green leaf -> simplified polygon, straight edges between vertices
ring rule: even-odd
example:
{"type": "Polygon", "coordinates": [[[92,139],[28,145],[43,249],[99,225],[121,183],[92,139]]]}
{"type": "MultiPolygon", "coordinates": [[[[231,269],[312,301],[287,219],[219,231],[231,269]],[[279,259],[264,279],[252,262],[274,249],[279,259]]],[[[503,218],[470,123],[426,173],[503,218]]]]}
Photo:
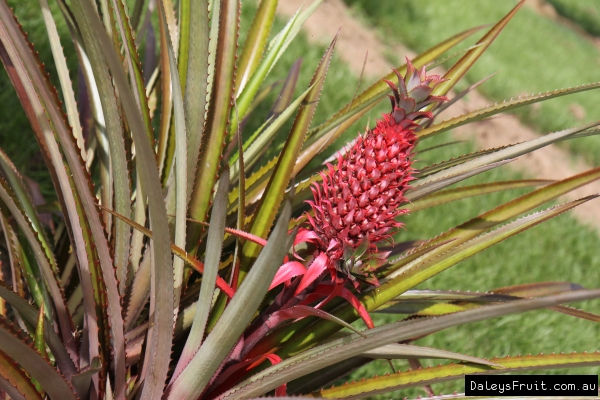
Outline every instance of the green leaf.
{"type": "Polygon", "coordinates": [[[512,161],[509,159],[476,166],[472,169],[466,169],[463,171],[453,171],[450,173],[440,173],[436,179],[427,181],[421,185],[417,183],[408,190],[406,191],[405,196],[409,201],[414,201],[437,191],[458,182],[478,174],[498,167],[512,161]]]}
{"type": "Polygon", "coordinates": [[[255,310],[258,308],[272,280],[291,244],[294,234],[289,237],[286,233],[289,220],[291,216],[291,205],[289,199],[285,204],[268,242],[256,260],[252,268],[233,298],[212,330],[190,362],[178,377],[172,380],[167,389],[165,399],[197,398],[201,394],[213,375],[227,356],[252,318],[255,310]]]}
{"type": "MultiPolygon", "coordinates": [[[[259,156],[267,145],[273,140],[277,132],[300,106],[305,100],[307,96],[315,85],[313,84],[304,92],[280,114],[265,128],[262,127],[257,131],[252,136],[244,145],[245,164],[246,168],[250,168],[259,160],[259,156]]],[[[230,163],[231,173],[233,181],[237,180],[239,172],[237,165],[236,166],[237,157],[233,157],[230,163]]]]}
{"type": "Polygon", "coordinates": [[[458,353],[432,348],[420,346],[394,343],[361,353],[361,356],[376,359],[444,359],[455,360],[483,365],[502,368],[500,365],[481,358],[469,356],[458,353]]]}
{"type": "MultiPolygon", "coordinates": [[[[76,369],[65,348],[59,337],[51,328],[47,322],[44,326],[44,337],[47,344],[56,360],[57,364],[65,378],[69,381],[76,372],[76,369]]],[[[39,312],[24,299],[20,297],[0,280],[0,297],[4,298],[19,314],[30,326],[35,326],[39,312]]]]}
{"type": "Polygon", "coordinates": [[[436,124],[428,128],[422,130],[416,133],[421,140],[428,137],[453,129],[457,127],[483,119],[493,115],[511,110],[516,108],[562,96],[600,88],[600,83],[594,83],[570,88],[557,90],[544,93],[521,96],[517,99],[513,99],[475,110],[436,124]]]}
{"type": "Polygon", "coordinates": [[[243,90],[247,82],[254,73],[259,64],[262,57],[275,16],[278,0],[262,0],[255,15],[254,20],[246,37],[244,47],[238,61],[238,76],[240,77],[236,82],[236,97],[243,90]]]}
{"type": "MultiPolygon", "coordinates": [[[[217,41],[215,73],[214,82],[210,95],[210,105],[207,118],[205,133],[202,144],[198,170],[189,208],[190,215],[193,219],[204,222],[212,199],[213,188],[216,181],[221,153],[227,136],[227,127],[231,109],[237,45],[238,25],[238,18],[240,10],[239,0],[227,0],[221,2],[218,23],[219,32],[217,41]]],[[[188,247],[194,252],[201,233],[199,227],[193,227],[188,234],[188,247]]]]}
{"type": "MultiPolygon", "coordinates": [[[[262,84],[285,49],[284,44],[289,40],[294,39],[289,35],[293,32],[298,32],[297,26],[301,25],[303,21],[299,21],[300,9],[276,37],[266,53],[255,71],[249,76],[236,100],[237,110],[232,110],[231,119],[230,135],[234,133],[237,129],[239,121],[246,117],[252,101],[259,90],[262,84]]],[[[315,9],[318,4],[321,0],[312,3],[311,8],[315,9]]]]}
{"type": "Polygon", "coordinates": [[[493,227],[509,220],[523,213],[533,209],[570,191],[600,178],[600,167],[598,167],[555,183],[546,186],[501,205],[466,222],[436,237],[432,242],[433,243],[449,240],[454,240],[454,245],[464,242],[493,227]]]}
{"type": "Polygon", "coordinates": [[[548,134],[522,143],[516,144],[489,154],[484,154],[477,158],[428,176],[417,181],[412,187],[417,190],[420,186],[445,177],[461,173],[468,171],[472,168],[480,167],[489,163],[496,162],[513,158],[523,155],[578,133],[599,125],[600,121],[595,121],[584,125],[548,134]]]}
{"type": "MultiPolygon", "coordinates": [[[[271,177],[254,215],[249,232],[255,236],[266,237],[274,220],[290,180],[292,172],[317,106],[337,38],[336,36],[326,51],[309,85],[313,87],[304,100],[295,120],[271,177]]],[[[242,282],[249,270],[253,261],[260,250],[260,246],[251,242],[246,242],[243,249],[243,255],[238,282],[242,282]]]]}
{"type": "Polygon", "coordinates": [[[590,353],[581,353],[516,356],[490,359],[490,361],[500,365],[504,368],[495,370],[471,364],[455,364],[441,365],[424,369],[406,371],[346,384],[342,386],[321,390],[313,395],[324,398],[355,398],[354,396],[364,397],[392,391],[463,378],[466,374],[494,374],[512,372],[520,373],[524,371],[563,368],[571,368],[600,365],[600,352],[590,353]]]}
{"type": "Polygon", "coordinates": [[[180,356],[172,378],[176,379],[198,350],[204,337],[206,324],[211,307],[215,289],[215,285],[219,269],[227,212],[227,197],[229,186],[229,173],[225,168],[219,181],[217,192],[214,201],[211,213],[211,223],[208,233],[206,248],[207,248],[204,260],[205,263],[200,292],[197,302],[196,311],[189,335],[180,356]]]}
{"type": "MultiPolygon", "coordinates": [[[[187,131],[185,121],[183,96],[179,78],[177,71],[177,64],[172,43],[169,35],[166,35],[166,48],[168,55],[171,78],[171,86],[173,98],[173,105],[175,140],[175,205],[175,245],[181,248],[186,248],[186,230],[187,192],[187,174],[188,168],[186,156],[188,151],[187,140],[187,131]]],[[[173,263],[173,273],[175,278],[174,287],[174,303],[175,307],[179,306],[180,295],[183,290],[182,286],[183,282],[184,266],[183,260],[176,258],[173,263]]],[[[169,27],[166,15],[166,11],[161,6],[159,13],[164,26],[169,27]]]]}
{"type": "MultiPolygon", "coordinates": [[[[187,158],[187,195],[188,203],[192,192],[196,175],[196,171],[206,115],[205,111],[207,102],[206,97],[208,86],[209,30],[208,5],[206,0],[186,0],[182,5],[181,22],[182,30],[181,34],[180,53],[188,56],[186,78],[182,80],[182,88],[185,87],[185,111],[187,130],[188,151],[187,158]],[[189,51],[186,52],[186,37],[184,24],[189,24],[189,51]],[[183,5],[189,1],[189,13],[184,12],[183,5]],[[190,23],[192,15],[195,23],[190,23]]],[[[179,65],[183,68],[184,63],[180,56],[179,65]]],[[[180,69],[180,75],[183,79],[183,69],[180,69]]]]}
{"type": "Polygon", "coordinates": [[[494,192],[527,187],[547,185],[555,181],[529,179],[531,180],[523,180],[496,182],[490,183],[467,186],[433,193],[425,197],[407,204],[404,208],[414,212],[470,197],[483,195],[494,192]]]}

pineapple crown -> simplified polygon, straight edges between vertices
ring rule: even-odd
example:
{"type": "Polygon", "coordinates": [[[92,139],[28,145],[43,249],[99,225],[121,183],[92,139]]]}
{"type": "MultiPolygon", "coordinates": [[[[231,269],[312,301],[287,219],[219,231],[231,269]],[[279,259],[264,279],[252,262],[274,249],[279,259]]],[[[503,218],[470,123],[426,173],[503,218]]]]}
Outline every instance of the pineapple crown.
{"type": "Polygon", "coordinates": [[[422,111],[424,107],[445,101],[446,97],[430,95],[434,88],[445,79],[437,75],[427,75],[424,67],[418,71],[407,59],[407,74],[403,77],[398,71],[394,70],[398,78],[398,85],[386,80],[393,92],[390,96],[392,111],[377,122],[375,128],[358,137],[345,154],[338,154],[338,165],[327,164],[327,170],[321,173],[322,182],[312,186],[314,201],[308,201],[315,215],[306,214],[310,229],[306,228],[302,237],[316,246],[316,251],[327,255],[328,261],[326,266],[334,281],[340,282],[348,278],[355,281],[355,276],[372,283],[377,283],[373,273],[386,260],[387,253],[378,253],[377,244],[385,240],[391,240],[391,232],[403,225],[394,219],[408,210],[398,208],[407,201],[404,195],[409,186],[414,170],[411,165],[411,158],[416,139],[415,131],[422,129],[419,123],[431,119],[434,115],[429,111],[422,111]]]}

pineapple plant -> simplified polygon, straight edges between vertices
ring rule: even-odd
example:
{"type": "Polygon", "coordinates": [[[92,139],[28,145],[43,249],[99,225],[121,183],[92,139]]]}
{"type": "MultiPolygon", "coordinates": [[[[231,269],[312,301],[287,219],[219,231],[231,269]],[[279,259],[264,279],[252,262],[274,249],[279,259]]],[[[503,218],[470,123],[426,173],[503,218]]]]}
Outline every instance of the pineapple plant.
{"type": "Polygon", "coordinates": [[[320,0],[301,10],[269,41],[277,0],[261,0],[242,48],[238,48],[240,1],[137,1],[130,11],[124,2],[57,2],[72,39],[89,98],[80,97],[95,117],[96,125],[82,124],[56,25],[46,0],[39,0],[59,77],[63,104],[6,1],[0,0],[0,57],[30,122],[58,199],[52,229],[44,225],[21,177],[5,152],[0,153],[0,220],[9,259],[0,283],[0,396],[12,398],[220,399],[295,395],[352,398],[463,377],[465,373],[501,373],[507,370],[600,364],[600,355],[591,353],[486,359],[411,344],[415,339],[461,324],[544,307],[591,320],[597,317],[559,304],[600,297],[600,291],[561,287],[538,297],[535,288],[502,298],[502,305],[463,293],[464,306],[434,318],[412,317],[376,328],[370,313],[404,301],[407,291],[474,254],[590,200],[591,196],[514,219],[573,189],[600,177],[599,169],[549,184],[427,241],[402,248],[392,240],[408,203],[443,193],[444,188],[554,142],[596,134],[599,121],[542,136],[530,141],[459,157],[417,171],[412,162],[417,142],[461,125],[538,101],[598,88],[596,84],[523,97],[440,122],[433,118],[452,88],[494,40],[518,10],[522,1],[482,37],[477,46],[466,49],[443,77],[426,72],[440,56],[480,30],[475,28],[446,40],[394,70],[354,98],[322,124],[311,124],[333,55],[337,38],[333,38],[302,95],[292,98],[299,67],[295,66],[284,82],[278,112],[262,121],[253,110],[270,88],[265,80],[320,0]],[[401,372],[325,389],[329,383],[347,375],[359,360],[378,354],[385,358],[437,358],[455,361],[437,368],[401,372]],[[387,95],[393,108],[327,163],[308,163],[387,95]],[[143,71],[138,41],[142,10],[158,24],[159,63],[149,74],[143,71]],[[264,149],[289,122],[293,121],[275,158],[263,163],[264,149]],[[350,324],[361,318],[369,328],[362,331],[350,324]]]}

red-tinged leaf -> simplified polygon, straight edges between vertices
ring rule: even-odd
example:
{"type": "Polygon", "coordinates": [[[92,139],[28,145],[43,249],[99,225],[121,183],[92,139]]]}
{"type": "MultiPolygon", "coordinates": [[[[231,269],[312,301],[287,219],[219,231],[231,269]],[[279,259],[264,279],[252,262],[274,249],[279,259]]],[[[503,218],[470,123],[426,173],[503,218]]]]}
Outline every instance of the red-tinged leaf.
{"type": "MultiPolygon", "coordinates": [[[[228,136],[228,125],[231,109],[235,78],[235,63],[237,46],[238,24],[241,3],[237,0],[225,0],[220,2],[220,11],[218,15],[218,35],[216,53],[215,75],[210,96],[210,106],[206,119],[206,127],[202,140],[200,157],[196,174],[197,178],[193,189],[189,208],[190,216],[200,221],[205,221],[212,198],[212,193],[217,177],[223,147],[228,136]]],[[[200,235],[199,227],[191,227],[188,236],[188,247],[192,249],[196,248],[200,235]]]]}
{"type": "MultiPolygon", "coordinates": [[[[44,333],[46,342],[56,360],[57,365],[60,369],[62,374],[69,380],[76,371],[75,367],[58,335],[49,327],[49,324],[45,324],[44,333]]],[[[32,326],[35,326],[36,321],[38,314],[37,310],[25,300],[11,290],[4,282],[0,281],[0,296],[17,311],[23,320],[32,326]]]]}
{"type": "Polygon", "coordinates": [[[7,321],[4,316],[0,316],[0,350],[13,360],[17,360],[21,367],[34,379],[40,384],[48,396],[53,399],[76,399],[73,390],[60,374],[34,349],[30,340],[27,335],[21,332],[7,321]]]}
{"type": "MultiPolygon", "coordinates": [[[[386,344],[395,343],[443,329],[491,318],[533,310],[564,303],[599,298],[600,290],[584,290],[537,299],[526,299],[490,307],[490,312],[484,313],[477,309],[440,317],[415,320],[403,321],[369,330],[365,332],[366,339],[355,334],[323,343],[312,349],[308,349],[288,358],[282,356],[282,362],[257,373],[221,395],[217,399],[234,398],[248,398],[263,395],[276,388],[283,383],[303,376],[307,373],[330,366],[386,344]]],[[[487,366],[476,366],[486,372],[491,371],[506,372],[504,369],[494,370],[487,366]]],[[[509,368],[501,360],[491,360],[496,364],[509,368]]],[[[573,362],[572,366],[581,365],[581,359],[573,362]]],[[[473,365],[463,364],[462,367],[474,367],[473,365]]],[[[598,364],[597,353],[593,361],[598,364]]],[[[538,363],[537,368],[544,368],[538,363]]],[[[532,369],[536,367],[529,365],[532,369]]]]}
{"type": "Polygon", "coordinates": [[[301,243],[310,242],[311,242],[320,238],[318,236],[314,231],[303,228],[300,228],[296,237],[294,241],[294,246],[295,246],[301,243]]]}
{"type": "Polygon", "coordinates": [[[291,236],[286,234],[291,214],[291,203],[288,199],[284,204],[281,214],[271,234],[267,244],[254,263],[253,267],[220,317],[196,354],[177,379],[173,379],[167,387],[164,399],[199,398],[210,383],[215,373],[239,341],[240,337],[263,300],[268,288],[293,240],[294,232],[291,236]]]}
{"type": "MultiPolygon", "coordinates": [[[[181,258],[198,272],[202,275],[204,272],[204,264],[194,257],[190,255],[174,245],[170,246],[172,247],[174,254],[181,258]]],[[[233,289],[227,284],[221,276],[217,276],[216,283],[217,287],[223,291],[228,297],[232,298],[234,294],[233,289]]]]}
{"type": "Polygon", "coordinates": [[[309,316],[313,316],[333,322],[345,327],[362,336],[364,336],[363,334],[351,325],[336,317],[322,310],[316,309],[316,308],[304,305],[297,305],[286,309],[277,311],[270,316],[268,320],[271,326],[275,327],[285,320],[294,319],[300,319],[309,316]]]}
{"type": "MultiPolygon", "coordinates": [[[[279,310],[274,312],[267,317],[258,328],[253,331],[245,340],[244,347],[243,357],[247,357],[252,353],[253,347],[269,333],[283,322],[287,320],[300,320],[306,317],[315,317],[335,323],[352,331],[362,336],[365,336],[351,325],[333,315],[326,312],[310,306],[300,304],[288,308],[279,310]]],[[[312,293],[306,298],[312,298],[316,295],[312,293]]],[[[317,297],[323,297],[327,294],[321,294],[317,297]]]]}
{"type": "Polygon", "coordinates": [[[304,275],[307,271],[303,264],[297,261],[293,261],[284,264],[281,266],[274,278],[269,289],[270,290],[282,283],[292,278],[297,276],[304,275]]]}
{"type": "MultiPolygon", "coordinates": [[[[138,169],[141,184],[145,197],[147,195],[150,224],[158,234],[152,239],[152,261],[151,276],[152,280],[150,300],[150,320],[153,328],[149,331],[143,369],[141,373],[144,382],[142,396],[156,397],[153,393],[162,392],[168,371],[168,363],[170,356],[174,306],[173,302],[174,284],[171,253],[169,243],[169,229],[162,189],[155,161],[154,151],[149,142],[144,127],[144,122],[131,90],[119,56],[116,51],[113,43],[100,21],[97,11],[91,2],[84,1],[71,3],[74,13],[92,29],[108,65],[133,137],[136,153],[137,162],[145,167],[138,169]]],[[[115,279],[112,265],[106,265],[110,258],[110,254],[104,254],[105,249],[99,250],[101,262],[109,296],[109,310],[111,333],[115,342],[115,390],[117,398],[124,396],[125,386],[125,366],[122,311],[119,304],[119,295],[115,291],[115,279]]],[[[87,196],[84,206],[95,208],[95,204],[87,196]]],[[[94,239],[101,243],[103,239],[95,235],[94,239]]],[[[90,215],[92,210],[86,209],[90,215]]]]}
{"type": "Polygon", "coordinates": [[[370,315],[364,306],[352,292],[346,288],[342,286],[341,289],[337,288],[333,288],[328,284],[321,284],[315,289],[314,293],[324,294],[325,295],[332,293],[346,300],[356,310],[367,326],[367,327],[371,329],[375,327],[370,315]]]}
{"type": "MultiPolygon", "coordinates": [[[[204,264],[197,259],[174,244],[170,244],[171,252],[181,258],[202,275],[204,271],[204,264]]],[[[153,238],[153,232],[132,220],[109,209],[97,204],[97,206],[117,217],[141,232],[149,238],[153,238]]],[[[224,291],[230,298],[233,296],[234,292],[228,284],[219,276],[217,278],[217,284],[218,288],[224,291]]],[[[263,239],[260,242],[264,244],[263,239]]],[[[244,237],[247,238],[250,240],[250,237],[244,237]]],[[[226,228],[226,230],[230,228],[226,228]]]]}
{"type": "MultiPolygon", "coordinates": [[[[237,229],[225,227],[225,232],[226,232],[239,238],[248,240],[253,242],[259,245],[264,246],[266,245],[266,240],[262,238],[247,232],[237,229]]],[[[187,218],[187,221],[199,224],[208,227],[211,225],[206,222],[196,220],[191,218],[187,218]]]]}
{"type": "Polygon", "coordinates": [[[294,295],[297,295],[305,289],[317,279],[327,268],[327,264],[329,260],[326,253],[320,253],[311,264],[308,268],[296,290],[294,295]]]}
{"type": "Polygon", "coordinates": [[[11,399],[37,399],[41,400],[42,397],[30,379],[15,361],[11,360],[5,353],[0,352],[0,390],[4,390],[9,395],[11,399]]]}
{"type": "Polygon", "coordinates": [[[271,366],[281,362],[281,358],[275,354],[270,353],[251,358],[237,363],[231,366],[224,371],[220,373],[218,377],[212,385],[211,388],[207,394],[216,393],[220,393],[226,390],[250,371],[267,360],[271,361],[271,366]]]}

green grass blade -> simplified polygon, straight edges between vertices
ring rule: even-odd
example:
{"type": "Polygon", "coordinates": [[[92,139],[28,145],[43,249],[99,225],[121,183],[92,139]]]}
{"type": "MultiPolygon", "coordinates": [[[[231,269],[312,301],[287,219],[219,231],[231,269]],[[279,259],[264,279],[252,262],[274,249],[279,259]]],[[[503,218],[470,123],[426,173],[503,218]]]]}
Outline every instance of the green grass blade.
{"type": "Polygon", "coordinates": [[[555,182],[547,180],[525,179],[524,180],[508,181],[488,183],[468,186],[436,192],[418,200],[412,202],[402,207],[414,212],[470,197],[483,195],[495,192],[521,188],[526,188],[534,186],[542,186],[555,182]]]}
{"type": "Polygon", "coordinates": [[[227,213],[227,197],[229,186],[229,174],[226,168],[222,173],[219,182],[211,213],[211,224],[209,228],[206,247],[207,248],[204,261],[204,272],[201,285],[200,292],[197,302],[196,311],[190,332],[180,356],[172,378],[173,382],[178,377],[183,369],[190,361],[199,348],[204,337],[206,324],[211,307],[217,276],[218,275],[227,213]]]}
{"type": "Polygon", "coordinates": [[[3,316],[0,316],[0,350],[14,360],[17,360],[21,367],[34,379],[39,383],[50,398],[61,399],[77,399],[73,390],[60,374],[34,349],[28,337],[15,329],[3,316]]]}
{"type": "Polygon", "coordinates": [[[432,92],[432,95],[444,95],[449,92],[471,67],[477,60],[489,47],[524,3],[525,1],[521,0],[507,15],[494,26],[488,32],[484,37],[477,42],[478,47],[472,49],[455,64],[447,72],[443,77],[448,80],[438,85],[432,92]]]}
{"type": "MultiPolygon", "coordinates": [[[[309,86],[312,86],[299,111],[269,181],[252,220],[251,227],[249,233],[264,238],[270,230],[290,180],[292,172],[317,106],[337,38],[336,36],[326,51],[314,74],[309,86]]],[[[246,242],[243,249],[243,255],[238,282],[242,282],[250,269],[252,261],[256,258],[260,250],[260,246],[251,242],[246,242]]]]}
{"type": "Polygon", "coordinates": [[[255,15],[254,20],[246,37],[244,47],[238,61],[238,74],[239,78],[236,82],[235,91],[237,97],[246,84],[257,68],[263,55],[275,16],[278,0],[262,0],[255,15]]]}
{"type": "Polygon", "coordinates": [[[600,83],[592,83],[571,88],[552,91],[544,93],[521,96],[514,100],[512,99],[463,114],[459,116],[443,121],[421,131],[417,132],[417,136],[422,139],[450,130],[463,125],[489,117],[493,115],[511,110],[516,108],[562,96],[600,88],[600,83]]]}
{"type": "MultiPolygon", "coordinates": [[[[405,321],[365,331],[366,339],[356,334],[332,341],[285,360],[256,374],[219,397],[219,399],[242,398],[262,395],[284,383],[302,376],[313,370],[320,369],[389,343],[397,342],[427,334],[454,326],[510,314],[518,313],[573,301],[578,301],[600,297],[600,290],[587,290],[535,299],[529,299],[496,306],[483,313],[479,310],[471,310],[436,318],[405,321]]],[[[493,370],[489,367],[479,367],[488,370],[493,370]]]]}
{"type": "Polygon", "coordinates": [[[424,369],[406,371],[347,384],[319,391],[313,395],[324,398],[356,398],[355,396],[365,397],[397,390],[415,387],[463,378],[465,375],[483,373],[487,375],[500,373],[515,372],[519,373],[524,371],[563,368],[571,368],[600,365],[600,356],[599,352],[589,353],[581,353],[516,356],[490,359],[490,361],[500,365],[504,368],[494,370],[486,367],[469,364],[455,364],[441,365],[424,369]]]}
{"type": "MultiPolygon", "coordinates": [[[[221,154],[227,135],[228,120],[231,112],[231,101],[233,94],[233,87],[235,68],[235,59],[237,47],[238,21],[240,5],[238,0],[221,1],[218,25],[219,32],[217,42],[216,59],[214,83],[210,95],[210,106],[207,118],[205,133],[202,144],[198,170],[196,172],[196,179],[190,203],[190,216],[197,221],[205,222],[213,192],[213,188],[216,181],[221,154]]],[[[195,226],[188,231],[188,248],[196,249],[200,231],[199,227],[195,226]]]]}
{"type": "Polygon", "coordinates": [[[253,316],[254,312],[259,306],[272,280],[291,244],[292,236],[288,237],[287,232],[288,223],[291,216],[291,205],[289,199],[284,206],[280,216],[266,245],[260,254],[246,278],[225,310],[215,326],[191,361],[179,376],[168,386],[165,399],[197,398],[201,393],[239,338],[253,316]]]}

